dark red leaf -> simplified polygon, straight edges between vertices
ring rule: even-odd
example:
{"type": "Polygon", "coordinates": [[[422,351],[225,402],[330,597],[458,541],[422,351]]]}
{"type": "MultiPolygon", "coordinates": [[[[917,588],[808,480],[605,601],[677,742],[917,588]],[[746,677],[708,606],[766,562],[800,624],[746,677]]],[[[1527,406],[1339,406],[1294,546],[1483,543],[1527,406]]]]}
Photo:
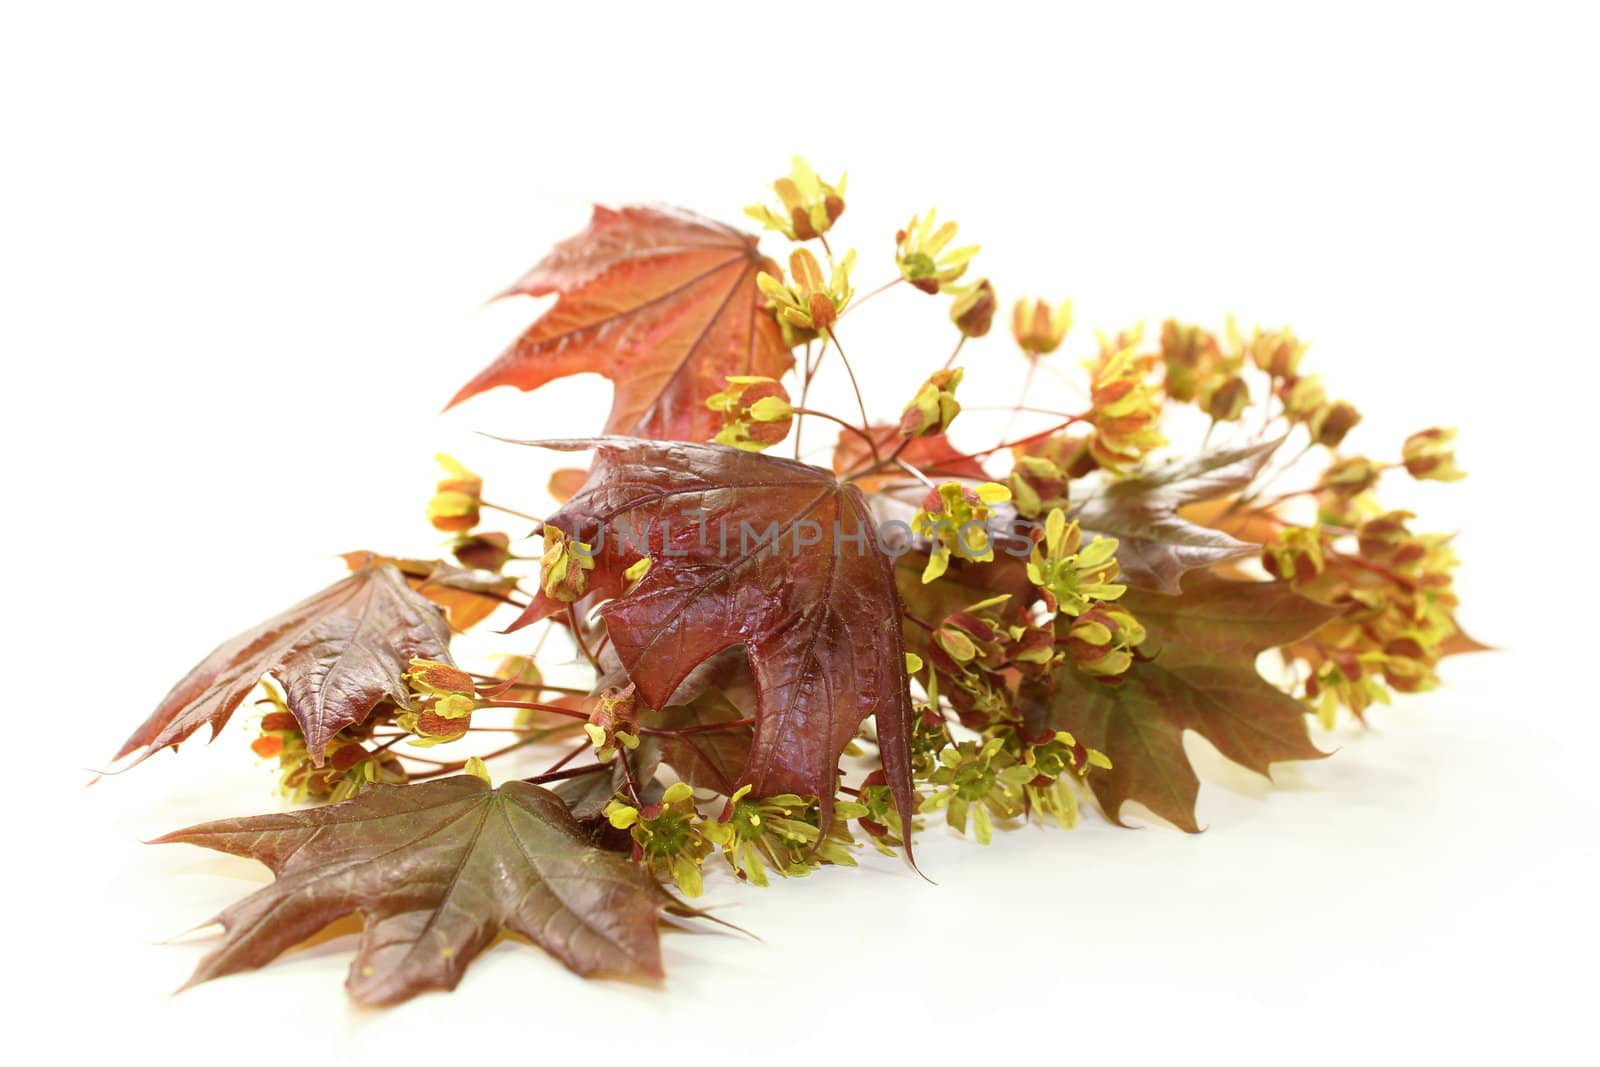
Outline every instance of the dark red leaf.
{"type": "Polygon", "coordinates": [[[361,722],[383,698],[407,704],[407,688],[400,678],[413,656],[449,662],[450,629],[438,607],[413,590],[397,567],[379,562],[368,566],[218,647],[180,681],[116,755],[117,760],[143,749],[141,760],[159,749],[178,744],[209,722],[213,738],[266,673],[271,673],[283,687],[288,706],[299,723],[314,765],[321,767],[327,742],[341,727],[361,722]]]}
{"type": "MultiPolygon", "coordinates": [[[[605,439],[542,444],[561,449],[597,448],[596,460],[586,486],[548,522],[598,550],[589,595],[612,599],[600,609],[615,649],[646,705],[664,707],[693,668],[725,649],[744,646],[755,678],[757,722],[750,756],[740,780],[759,795],[794,793],[818,796],[825,817],[832,807],[838,759],[867,716],[874,715],[883,763],[903,816],[909,820],[914,804],[907,743],[911,711],[892,562],[880,547],[862,492],[816,467],[718,446],[605,439]],[[637,587],[623,596],[623,573],[642,553],[618,533],[625,526],[635,538],[647,534],[653,566],[637,587]]],[[[519,626],[567,608],[540,593],[519,626]]]]}
{"type": "Polygon", "coordinates": [[[359,914],[365,927],[345,985],[353,998],[369,1004],[395,1003],[430,989],[453,989],[472,960],[504,929],[524,935],[581,975],[661,976],[657,923],[662,909],[682,907],[636,863],[592,846],[559,798],[541,788],[512,780],[495,789],[473,775],[464,775],[412,786],[369,785],[353,800],[314,810],[215,821],[164,836],[157,843],[184,842],[262,861],[278,878],[216,917],[226,930],[223,944],[203,960],[187,985],[262,966],[347,915],[359,914]]]}

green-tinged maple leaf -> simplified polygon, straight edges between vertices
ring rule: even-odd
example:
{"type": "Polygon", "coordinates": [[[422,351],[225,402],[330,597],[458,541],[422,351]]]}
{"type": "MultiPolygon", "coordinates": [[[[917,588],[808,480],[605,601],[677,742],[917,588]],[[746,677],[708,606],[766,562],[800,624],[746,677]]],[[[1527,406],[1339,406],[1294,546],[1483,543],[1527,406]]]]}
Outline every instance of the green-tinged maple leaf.
{"type": "Polygon", "coordinates": [[[1194,729],[1231,760],[1264,775],[1275,761],[1322,758],[1309,739],[1305,707],[1259,677],[1254,662],[1261,651],[1301,639],[1338,613],[1295,592],[1284,582],[1230,581],[1205,572],[1191,575],[1181,596],[1130,589],[1116,606],[1133,612],[1149,633],[1139,651],[1152,659],[1136,662],[1112,685],[1068,665],[1056,674],[1053,699],[1046,705],[1026,708],[1035,733],[1042,726],[1070,731],[1081,744],[1107,752],[1114,766],[1090,774],[1089,781],[1107,816],[1119,824],[1122,802],[1132,799],[1186,831],[1198,831],[1194,810],[1199,782],[1183,750],[1182,732],[1194,729]]]}
{"type": "MultiPolygon", "coordinates": [[[[541,443],[558,449],[597,449],[589,482],[547,523],[594,547],[597,553],[588,580],[588,596],[611,600],[599,609],[620,660],[647,706],[663,708],[692,670],[722,650],[745,647],[756,686],[755,729],[750,755],[739,780],[759,796],[793,793],[818,796],[825,821],[832,807],[838,759],[867,716],[874,715],[885,772],[903,817],[909,822],[914,806],[909,757],[910,703],[892,562],[877,543],[874,524],[861,491],[817,467],[724,447],[610,439],[541,443]],[[634,538],[647,537],[652,566],[627,595],[624,571],[644,555],[634,538]]],[[[567,608],[541,591],[519,625],[567,608]]]]}
{"type": "Polygon", "coordinates": [[[477,777],[464,775],[413,786],[370,785],[352,800],[320,809],[215,821],[166,835],[158,843],[185,842],[260,860],[273,870],[277,879],[217,916],[225,931],[223,943],[202,961],[187,985],[262,966],[347,915],[358,914],[365,927],[345,985],[353,999],[370,1004],[394,1003],[431,989],[452,989],[473,959],[504,930],[527,936],[580,975],[661,976],[657,922],[662,910],[682,907],[637,864],[592,846],[560,800],[542,788],[513,780],[494,789],[477,777]]]}
{"type": "Polygon", "coordinates": [[[703,441],[715,435],[723,419],[704,404],[733,375],[782,376],[794,362],[755,282],[759,272],[780,273],[757,249],[757,238],[682,211],[642,207],[596,208],[588,229],[559,245],[504,295],[559,295],[558,302],[492,364],[458,392],[451,405],[497,385],[510,385],[529,391],[557,378],[584,372],[602,373],[616,389],[605,432],[650,438],[703,441]]]}
{"type": "Polygon", "coordinates": [[[412,589],[398,568],[380,561],[364,568],[218,647],[181,680],[117,753],[117,760],[144,749],[140,759],[168,746],[175,746],[209,722],[213,738],[249,694],[269,672],[282,685],[289,709],[300,724],[313,765],[321,767],[328,740],[342,727],[363,721],[385,697],[406,706],[408,690],[401,677],[413,656],[449,662],[450,630],[439,607],[412,589]]]}
{"type": "Polygon", "coordinates": [[[1254,553],[1259,548],[1225,532],[1189,521],[1178,513],[1184,506],[1233,494],[1252,482],[1282,441],[1273,441],[1212,450],[1187,459],[1159,466],[1117,482],[1077,506],[1072,512],[1085,531],[1118,538],[1117,558],[1123,581],[1168,593],[1178,593],[1183,576],[1190,571],[1254,553]]]}

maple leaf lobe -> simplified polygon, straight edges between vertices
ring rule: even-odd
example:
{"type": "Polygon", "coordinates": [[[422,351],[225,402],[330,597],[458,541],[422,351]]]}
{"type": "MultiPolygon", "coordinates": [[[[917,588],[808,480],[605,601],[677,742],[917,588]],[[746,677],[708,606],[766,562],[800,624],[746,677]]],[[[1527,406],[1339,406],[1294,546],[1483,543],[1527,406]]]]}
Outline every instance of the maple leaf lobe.
{"type": "Polygon", "coordinates": [[[175,686],[117,753],[116,760],[142,750],[141,761],[160,749],[179,744],[205,724],[211,725],[213,738],[264,676],[271,674],[281,683],[289,709],[298,721],[314,765],[321,767],[327,742],[341,727],[361,722],[386,697],[404,705],[409,697],[402,676],[413,656],[449,662],[450,629],[439,607],[411,588],[402,572],[389,563],[375,562],[215,648],[175,686]]]}
{"type": "Polygon", "coordinates": [[[1255,553],[1259,548],[1221,530],[1197,524],[1179,514],[1182,507],[1234,493],[1251,482],[1281,444],[1280,440],[1215,449],[1182,461],[1159,466],[1117,482],[1075,507],[1070,516],[1078,519],[1086,533],[1107,535],[1118,539],[1117,557],[1123,581],[1167,593],[1179,593],[1181,580],[1188,572],[1255,553]]]}
{"type": "Polygon", "coordinates": [[[408,786],[370,785],[354,799],[330,807],[206,823],[159,838],[155,843],[188,843],[259,860],[273,870],[277,879],[217,916],[225,931],[223,943],[201,962],[186,986],[261,966],[345,916],[358,913],[365,924],[346,986],[356,1001],[391,1004],[430,989],[453,989],[469,965],[504,929],[528,937],[580,975],[661,976],[658,914],[678,904],[638,864],[592,846],[559,797],[539,787],[512,780],[495,789],[471,774],[408,786]]]}
{"type": "Polygon", "coordinates": [[[534,323],[497,360],[458,391],[447,408],[497,385],[513,385],[527,392],[557,378],[584,372],[600,373],[613,382],[616,391],[604,432],[659,439],[707,441],[721,425],[721,417],[704,405],[734,374],[780,378],[794,362],[756,284],[757,274],[779,272],[757,249],[757,238],[683,211],[648,207],[596,208],[588,228],[562,243],[503,295],[558,296],[556,305],[534,323]]]}
{"type": "Polygon", "coordinates": [[[1093,773],[1088,780],[1109,819],[1121,825],[1121,803],[1132,798],[1187,832],[1199,831],[1194,812],[1199,782],[1183,749],[1182,732],[1191,728],[1212,743],[1226,758],[1266,776],[1273,762],[1325,757],[1311,742],[1303,705],[1260,678],[1254,663],[1259,652],[1299,640],[1336,615],[1337,610],[1304,598],[1283,582],[1230,581],[1202,571],[1190,576],[1184,594],[1175,596],[1132,589],[1117,603],[1138,618],[1149,633],[1140,651],[1151,659],[1136,661],[1115,685],[1107,685],[1068,666],[1057,673],[1053,698],[1025,703],[1025,714],[1034,730],[1042,726],[1070,731],[1079,742],[1108,753],[1113,767],[1093,773]]]}

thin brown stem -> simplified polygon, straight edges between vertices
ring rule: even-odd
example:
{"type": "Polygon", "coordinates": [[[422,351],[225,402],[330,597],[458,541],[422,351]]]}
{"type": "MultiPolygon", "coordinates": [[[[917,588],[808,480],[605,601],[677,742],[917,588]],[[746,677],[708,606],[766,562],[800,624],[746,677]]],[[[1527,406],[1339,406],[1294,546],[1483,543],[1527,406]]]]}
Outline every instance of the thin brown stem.
{"type": "Polygon", "coordinates": [[[523,519],[533,522],[542,530],[543,524],[543,519],[515,509],[480,499],[479,504],[480,508],[488,508],[523,519]]]}
{"type": "Polygon", "coordinates": [[[912,465],[903,460],[897,459],[895,462],[898,467],[915,478],[926,487],[931,490],[937,490],[935,483],[922,472],[912,465]]]}
{"type": "MultiPolygon", "coordinates": [[[[1271,484],[1302,460],[1316,444],[1315,440],[1308,440],[1304,447],[1287,462],[1259,482],[1248,491],[1237,496],[1228,509],[1230,513],[1257,500],[1271,484]]],[[[1286,499],[1293,496],[1316,491],[1315,487],[1310,489],[1296,491],[1292,493],[1280,496],[1278,500],[1286,499]]]]}
{"type": "Polygon", "coordinates": [[[567,614],[573,637],[576,644],[598,675],[603,673],[600,663],[596,656],[589,648],[583,636],[582,629],[574,606],[568,605],[567,614]]]}
{"type": "MultiPolygon", "coordinates": [[[[533,736],[524,738],[479,757],[484,763],[540,741],[543,737],[533,736]]],[[[411,780],[422,780],[462,770],[467,764],[467,759],[446,764],[442,763],[437,764],[438,769],[419,775],[412,775],[411,780]]],[[[424,760],[423,762],[436,762],[424,760]]]]}
{"type": "Polygon", "coordinates": [[[579,755],[591,747],[590,742],[586,737],[584,741],[560,758],[546,770],[546,774],[557,772],[579,755]]]}
{"type": "MultiPolygon", "coordinates": [[[[1040,410],[1022,406],[1023,401],[1027,399],[1038,368],[1039,358],[1036,354],[1028,362],[1017,405],[1013,407],[1011,416],[1002,429],[999,436],[1003,438],[1009,434],[1015,423],[1017,415],[1024,412],[1032,412],[1040,410]]],[[[1065,418],[1067,413],[1052,413],[1065,418]]]]}
{"type": "Polygon", "coordinates": [[[755,719],[751,717],[741,719],[674,729],[645,727],[640,728],[640,734],[651,736],[682,737],[692,735],[726,731],[754,725],[755,719]]]}
{"type": "Polygon", "coordinates": [[[801,439],[804,422],[804,409],[809,391],[812,373],[811,368],[811,342],[808,341],[802,354],[801,365],[801,380],[800,397],[801,411],[795,421],[794,459],[798,462],[801,458],[801,439]]]}
{"type": "Polygon", "coordinates": [[[971,458],[982,458],[1004,450],[1013,448],[1032,443],[1049,437],[1087,418],[1088,413],[1072,417],[1057,425],[1023,438],[1005,442],[971,454],[971,458]]]}
{"type": "MultiPolygon", "coordinates": [[[[569,718],[587,720],[588,714],[579,710],[538,702],[506,700],[483,700],[480,706],[496,708],[513,708],[545,712],[569,718]]],[[[522,729],[514,727],[505,729],[522,729]]]]}
{"type": "Polygon", "coordinates": [[[620,746],[615,751],[614,759],[619,762],[623,772],[626,791],[635,808],[643,808],[638,785],[628,750],[620,746]]]}
{"type": "Polygon", "coordinates": [[[839,318],[843,317],[882,293],[887,291],[906,280],[902,274],[872,290],[863,296],[852,301],[850,305],[841,312],[839,318]]]}
{"type": "Polygon", "coordinates": [[[942,366],[940,370],[948,370],[953,366],[954,362],[962,350],[967,339],[967,335],[963,333],[958,340],[952,351],[942,366]]]}
{"type": "Polygon", "coordinates": [[[600,772],[609,769],[609,764],[598,763],[576,768],[570,768],[523,779],[528,784],[540,785],[551,782],[570,779],[600,772]]]}
{"type": "MultiPolygon", "coordinates": [[[[866,409],[862,393],[850,362],[834,331],[830,329],[829,334],[834,346],[840,353],[840,359],[845,367],[857,401],[863,427],[870,427],[871,422],[866,409]]],[[[869,436],[868,440],[871,445],[874,462],[881,462],[881,458],[875,441],[869,436]]]]}
{"type": "Polygon", "coordinates": [[[820,410],[802,407],[797,407],[792,410],[798,415],[813,415],[833,422],[861,438],[876,455],[877,450],[875,440],[867,431],[833,415],[820,410]]]}

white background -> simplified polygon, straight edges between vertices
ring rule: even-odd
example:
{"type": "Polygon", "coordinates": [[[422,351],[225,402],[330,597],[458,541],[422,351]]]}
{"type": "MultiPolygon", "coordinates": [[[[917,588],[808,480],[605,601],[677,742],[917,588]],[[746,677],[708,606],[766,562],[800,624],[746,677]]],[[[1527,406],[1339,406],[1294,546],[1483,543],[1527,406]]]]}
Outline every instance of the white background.
{"type": "MultiPolygon", "coordinates": [[[[4,331],[9,673],[5,888],[12,1048],[68,1058],[134,1052],[178,1062],[361,1056],[552,1062],[579,1041],[640,1061],[858,1059],[892,1046],[912,1056],[1108,1062],[1591,1061],[1594,855],[1591,485],[1597,240],[1593,36],[1575,11],[1535,4],[1236,9],[987,4],[478,7],[14,5],[0,23],[4,331]],[[889,277],[893,228],[933,202],[961,223],[1006,302],[1026,291],[1075,298],[1080,325],[1054,365],[1070,373],[1103,330],[1167,316],[1293,325],[1314,343],[1307,364],[1368,413],[1351,446],[1391,456],[1406,432],[1458,424],[1467,483],[1403,493],[1434,529],[1461,529],[1463,621],[1502,652],[1448,662],[1445,687],[1324,740],[1332,759],[1283,769],[1280,788],[1213,764],[1200,799],[1201,835],[1115,829],[1091,814],[1073,835],[1028,827],[983,849],[930,829],[919,853],[937,888],[877,860],[758,892],[716,878],[707,898],[766,941],[668,934],[663,988],[579,982],[538,951],[502,943],[469,972],[459,991],[379,1013],[351,1009],[341,989],[347,941],[170,998],[206,945],[158,945],[267,879],[256,864],[137,841],[206,818],[271,809],[270,784],[239,727],[85,790],[83,784],[176,679],[213,644],[338,576],[331,554],[356,547],[427,553],[437,541],[420,516],[441,447],[487,473],[492,495],[541,511],[548,458],[472,435],[585,433],[602,420],[609,388],[599,379],[566,380],[533,397],[502,389],[440,417],[438,407],[538,310],[525,300],[480,306],[603,202],[667,201],[736,222],[796,150],[852,179],[839,241],[859,247],[863,289],[889,277]]],[[[879,414],[892,415],[949,344],[941,309],[904,289],[861,311],[845,336],[879,414]]],[[[973,396],[1010,401],[1022,367],[1000,332],[966,357],[973,396]]],[[[961,426],[974,442],[996,430],[975,412],[961,426]]]]}

